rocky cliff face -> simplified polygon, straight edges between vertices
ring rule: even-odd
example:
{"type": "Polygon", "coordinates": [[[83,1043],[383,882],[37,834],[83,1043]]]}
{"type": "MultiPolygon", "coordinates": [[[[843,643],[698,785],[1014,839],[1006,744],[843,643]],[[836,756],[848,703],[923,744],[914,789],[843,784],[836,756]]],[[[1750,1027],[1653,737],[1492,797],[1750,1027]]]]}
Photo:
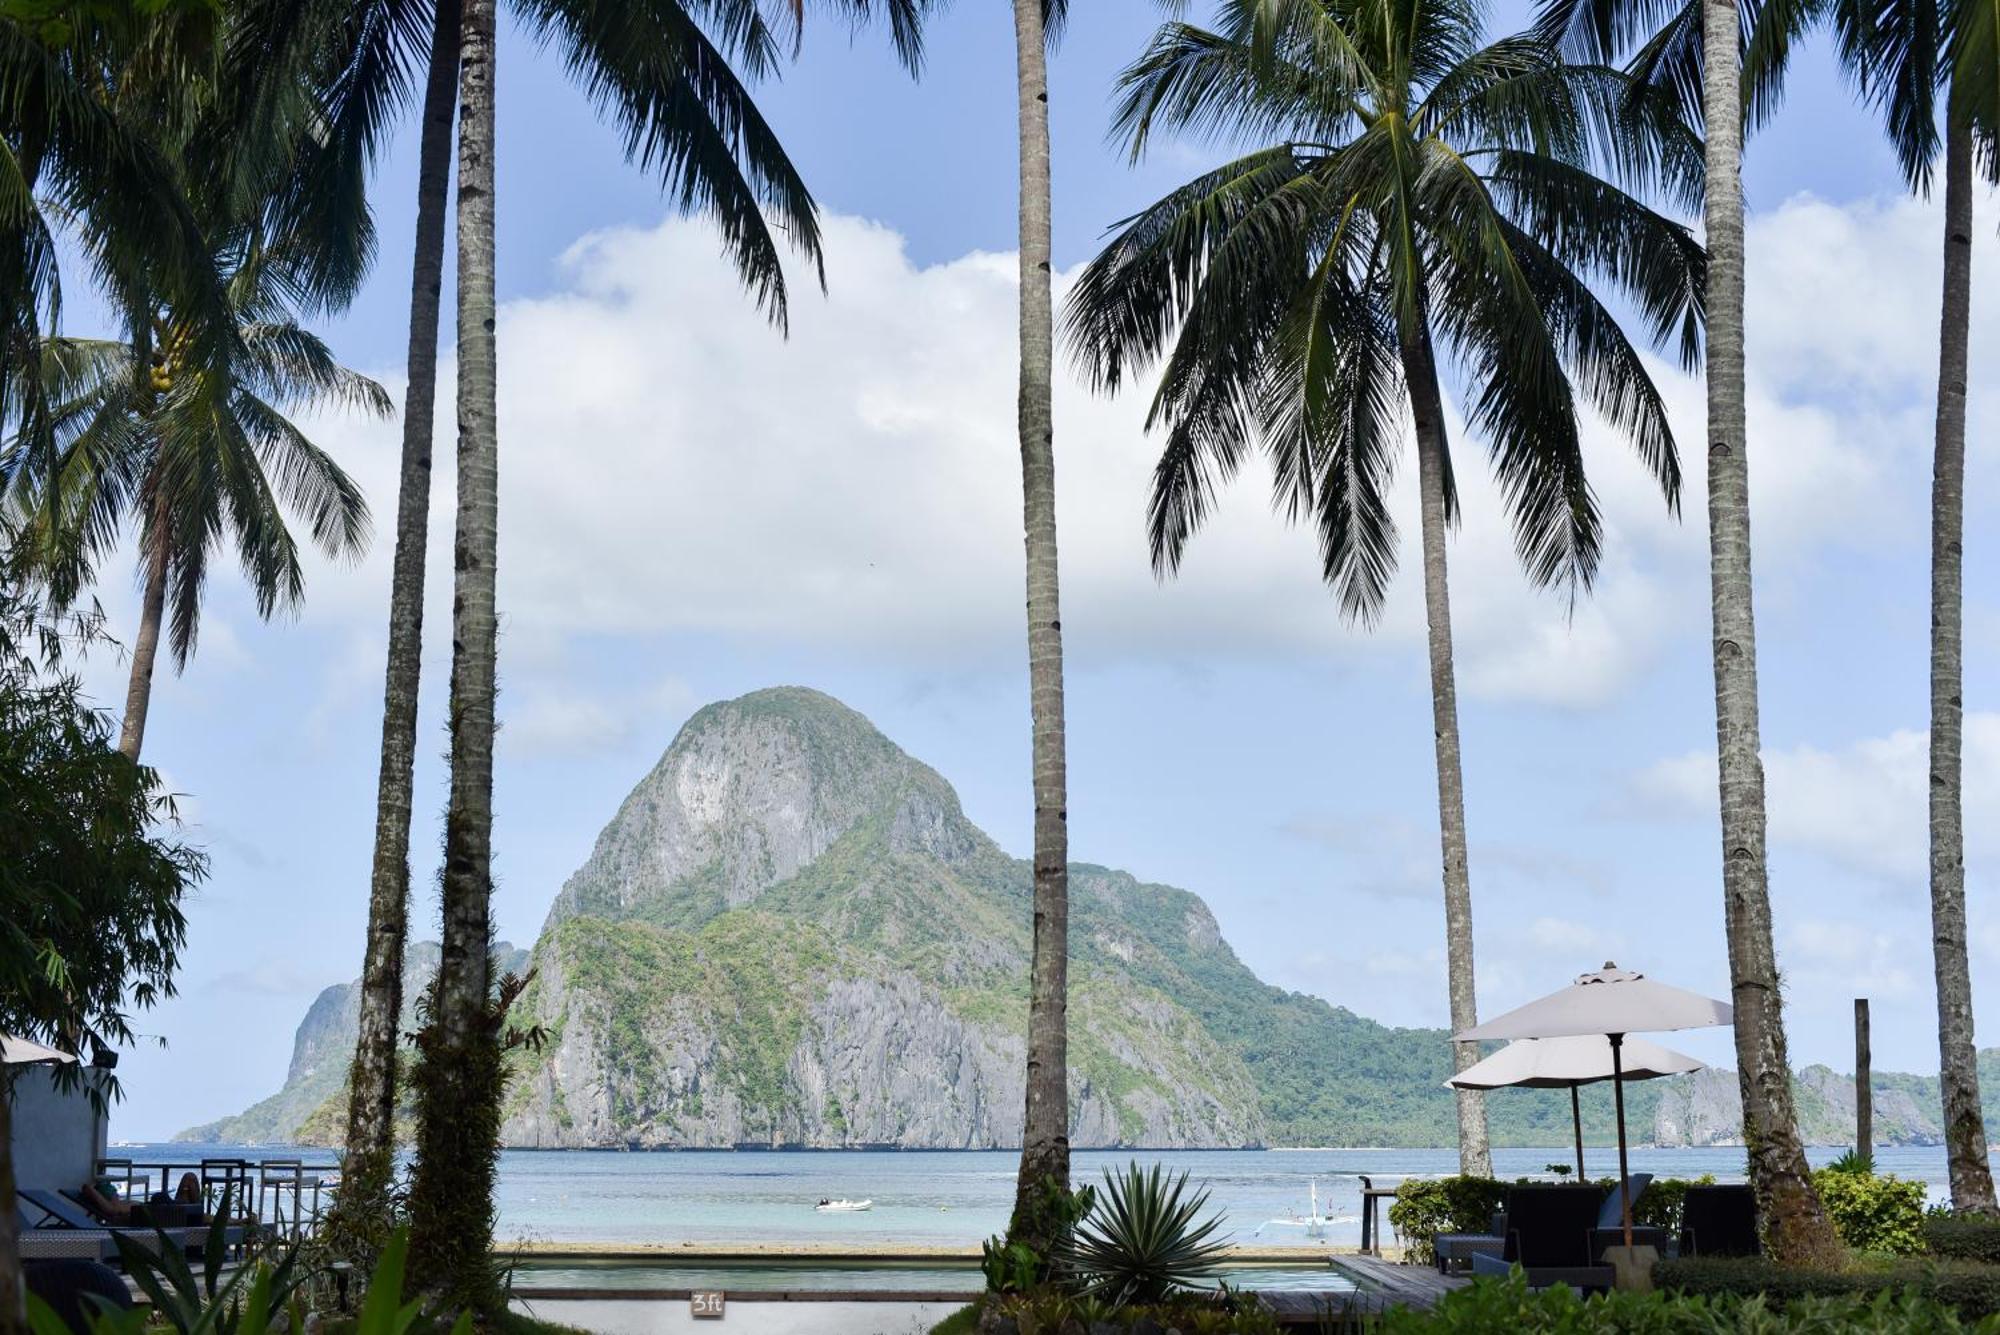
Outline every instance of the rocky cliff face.
{"type": "MultiPolygon", "coordinates": [[[[1658,1146],[1738,1145],[1742,1143],[1742,1105],[1737,1072],[1713,1067],[1665,1083],[1654,1118],[1652,1140],[1658,1146]]],[[[1875,1141],[1884,1145],[1932,1145],[1942,1143],[1936,1078],[1884,1073],[1872,1080],[1875,1141]]],[[[1856,1094],[1853,1075],[1838,1073],[1823,1065],[1812,1065],[1798,1072],[1793,1083],[1802,1136],[1809,1145],[1853,1145],[1856,1131],[1856,1094]]]]}
{"type": "MultiPolygon", "coordinates": [[[[966,820],[948,783],[895,747],[859,715],[817,692],[780,688],[701,710],[627,800],[557,899],[536,952],[537,985],[522,1002],[557,1039],[548,1059],[522,1071],[504,1129],[509,1144],[552,1146],[865,1145],[976,1148],[1016,1143],[1023,1099],[1027,881],[1025,871],[966,820]]],[[[1256,1090],[1241,1061],[1181,1007],[1128,972],[1113,951],[1078,971],[1075,1133],[1078,1143],[1183,1146],[1259,1143],[1265,1133],[1256,1090]]]]}

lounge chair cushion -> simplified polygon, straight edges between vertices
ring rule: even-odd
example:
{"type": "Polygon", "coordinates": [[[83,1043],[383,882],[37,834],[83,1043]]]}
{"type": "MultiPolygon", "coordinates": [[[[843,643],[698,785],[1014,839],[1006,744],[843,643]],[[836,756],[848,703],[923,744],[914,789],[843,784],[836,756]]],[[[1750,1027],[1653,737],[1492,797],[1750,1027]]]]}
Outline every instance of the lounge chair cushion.
{"type": "Polygon", "coordinates": [[[1683,1256],[1745,1256],[1761,1254],[1754,1194],[1748,1184],[1689,1186],[1683,1205],[1680,1249],[1683,1256]]]}
{"type": "MultiPolygon", "coordinates": [[[[1606,1195],[1597,1222],[1600,1228],[1622,1228],[1622,1197],[1618,1186],[1615,1182],[1606,1195]]],[[[1633,1173],[1627,1180],[1632,1203],[1635,1210],[1653,1178],[1651,1173],[1633,1173]]]]}
{"type": "Polygon", "coordinates": [[[1433,1239],[1433,1250],[1437,1267],[1441,1273],[1449,1274],[1461,1272],[1468,1267],[1473,1257],[1481,1253],[1499,1256],[1504,1249],[1504,1234],[1438,1234],[1433,1239]]]}
{"type": "Polygon", "coordinates": [[[98,1229],[105,1226],[90,1215],[79,1203],[60,1193],[44,1189],[18,1188],[16,1197],[44,1217],[33,1222],[37,1224],[87,1229],[98,1229]]]}

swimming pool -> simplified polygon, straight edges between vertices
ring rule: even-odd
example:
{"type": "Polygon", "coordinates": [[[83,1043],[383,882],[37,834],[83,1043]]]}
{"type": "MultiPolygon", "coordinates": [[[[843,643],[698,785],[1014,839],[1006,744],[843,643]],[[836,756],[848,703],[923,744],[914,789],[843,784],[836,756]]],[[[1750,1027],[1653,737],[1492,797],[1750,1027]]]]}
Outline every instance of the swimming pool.
{"type": "MultiPolygon", "coordinates": [[[[524,1260],[513,1270],[513,1289],[524,1295],[679,1295],[698,1290],[718,1290],[728,1293],[906,1293],[914,1295],[972,1295],[983,1289],[984,1281],[978,1267],[961,1260],[808,1261],[758,1260],[592,1259],[569,1257],[524,1260]]],[[[1359,1286],[1353,1276],[1334,1264],[1273,1263],[1266,1264],[1231,1263],[1217,1272],[1220,1280],[1236,1288],[1321,1293],[1355,1292],[1359,1286]]]]}

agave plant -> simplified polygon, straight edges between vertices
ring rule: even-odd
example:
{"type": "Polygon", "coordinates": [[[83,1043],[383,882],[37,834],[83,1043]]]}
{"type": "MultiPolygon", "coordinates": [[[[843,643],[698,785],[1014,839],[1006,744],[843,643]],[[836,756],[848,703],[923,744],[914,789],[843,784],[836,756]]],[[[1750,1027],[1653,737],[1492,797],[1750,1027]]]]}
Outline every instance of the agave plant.
{"type": "Polygon", "coordinates": [[[1205,1188],[1187,1199],[1187,1172],[1168,1179],[1157,1164],[1145,1171],[1134,1161],[1119,1175],[1106,1170],[1104,1188],[1062,1252],[1062,1261],[1084,1293],[1119,1306],[1160,1302],[1171,1292],[1210,1278],[1226,1247],[1213,1238],[1223,1223],[1219,1214],[1200,1218],[1210,1195],[1205,1188]]]}

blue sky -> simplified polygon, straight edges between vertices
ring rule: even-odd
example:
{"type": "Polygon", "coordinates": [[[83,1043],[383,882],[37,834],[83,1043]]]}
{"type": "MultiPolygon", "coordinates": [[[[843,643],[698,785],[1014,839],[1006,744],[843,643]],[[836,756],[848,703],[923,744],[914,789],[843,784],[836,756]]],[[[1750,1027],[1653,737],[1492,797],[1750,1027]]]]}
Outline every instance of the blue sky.
{"type": "MultiPolygon", "coordinates": [[[[1030,833],[1012,368],[1014,194],[1012,33],[1004,5],[964,0],[935,29],[925,79],[908,81],[874,35],[811,27],[802,61],[761,99],[829,213],[829,295],[799,291],[790,342],[771,333],[736,292],[704,227],[672,220],[553,60],[510,32],[500,51],[503,734],[497,781],[498,924],[524,944],[618,802],[699,704],[779,682],[809,683],[843,698],[956,784],[972,817],[1017,854],[1030,833]]],[[[1775,902],[1796,1058],[1846,1066],[1852,996],[1872,996],[1878,1067],[1935,1070],[1923,852],[1928,444],[1939,226],[1929,205],[1904,200],[1888,156],[1815,45],[1806,51],[1785,112],[1749,154],[1753,475],[1775,902]]],[[[1267,513],[1263,480],[1247,473],[1172,585],[1151,579],[1141,529],[1148,455],[1138,400],[1096,401],[1071,382],[1058,388],[1058,467],[1066,601],[1073,854],[1199,891],[1260,975],[1396,1024],[1443,1022],[1442,932],[1420,592],[1407,567],[1373,636],[1345,627],[1315,581],[1311,541],[1267,513]]],[[[1685,517],[1671,521],[1626,449],[1597,431],[1590,460],[1610,527],[1604,578],[1574,619],[1517,575],[1490,487],[1472,484],[1452,554],[1482,1010],[1504,1009],[1608,958],[1687,985],[1724,992],[1700,470],[1701,388],[1661,367],[1691,474],[1685,517]]],[[[196,899],[181,993],[138,1025],[168,1043],[131,1053],[114,1137],[145,1140],[243,1107],[281,1082],[293,1028],[317,989],[358,972],[371,841],[389,543],[355,567],[314,566],[302,617],[260,624],[231,571],[218,565],[195,663],[158,683],[146,751],[179,790],[215,873],[196,899]]],[[[1156,21],[1140,0],[1084,2],[1053,65],[1057,268],[1072,271],[1110,225],[1213,158],[1205,145],[1167,144],[1136,171],[1105,140],[1110,82],[1156,21]]],[[[1968,551],[1968,782],[1975,983],[1989,1004],[2000,985],[1991,813],[2000,791],[1996,561],[1983,542],[2000,495],[1991,389],[1996,320],[1990,300],[1977,316],[1968,551]]],[[[415,140],[406,133],[378,174],[383,255],[366,293],[330,332],[342,357],[400,390],[415,140]]],[[[442,779],[450,472],[442,455],[437,498],[415,870],[419,922],[431,923],[442,779]]],[[[395,425],[332,419],[314,428],[368,488],[380,535],[393,525],[395,425]]],[[[130,581],[118,570],[102,591],[115,628],[130,632],[130,581]]],[[[1989,208],[1977,233],[1981,297],[2000,263],[1989,208]]],[[[122,668],[107,659],[89,670],[102,701],[122,700],[122,668]]],[[[1725,1036],[1681,1045],[1726,1060],[1725,1036]]],[[[1480,475],[1477,443],[1462,440],[1462,472],[1480,475]]]]}

